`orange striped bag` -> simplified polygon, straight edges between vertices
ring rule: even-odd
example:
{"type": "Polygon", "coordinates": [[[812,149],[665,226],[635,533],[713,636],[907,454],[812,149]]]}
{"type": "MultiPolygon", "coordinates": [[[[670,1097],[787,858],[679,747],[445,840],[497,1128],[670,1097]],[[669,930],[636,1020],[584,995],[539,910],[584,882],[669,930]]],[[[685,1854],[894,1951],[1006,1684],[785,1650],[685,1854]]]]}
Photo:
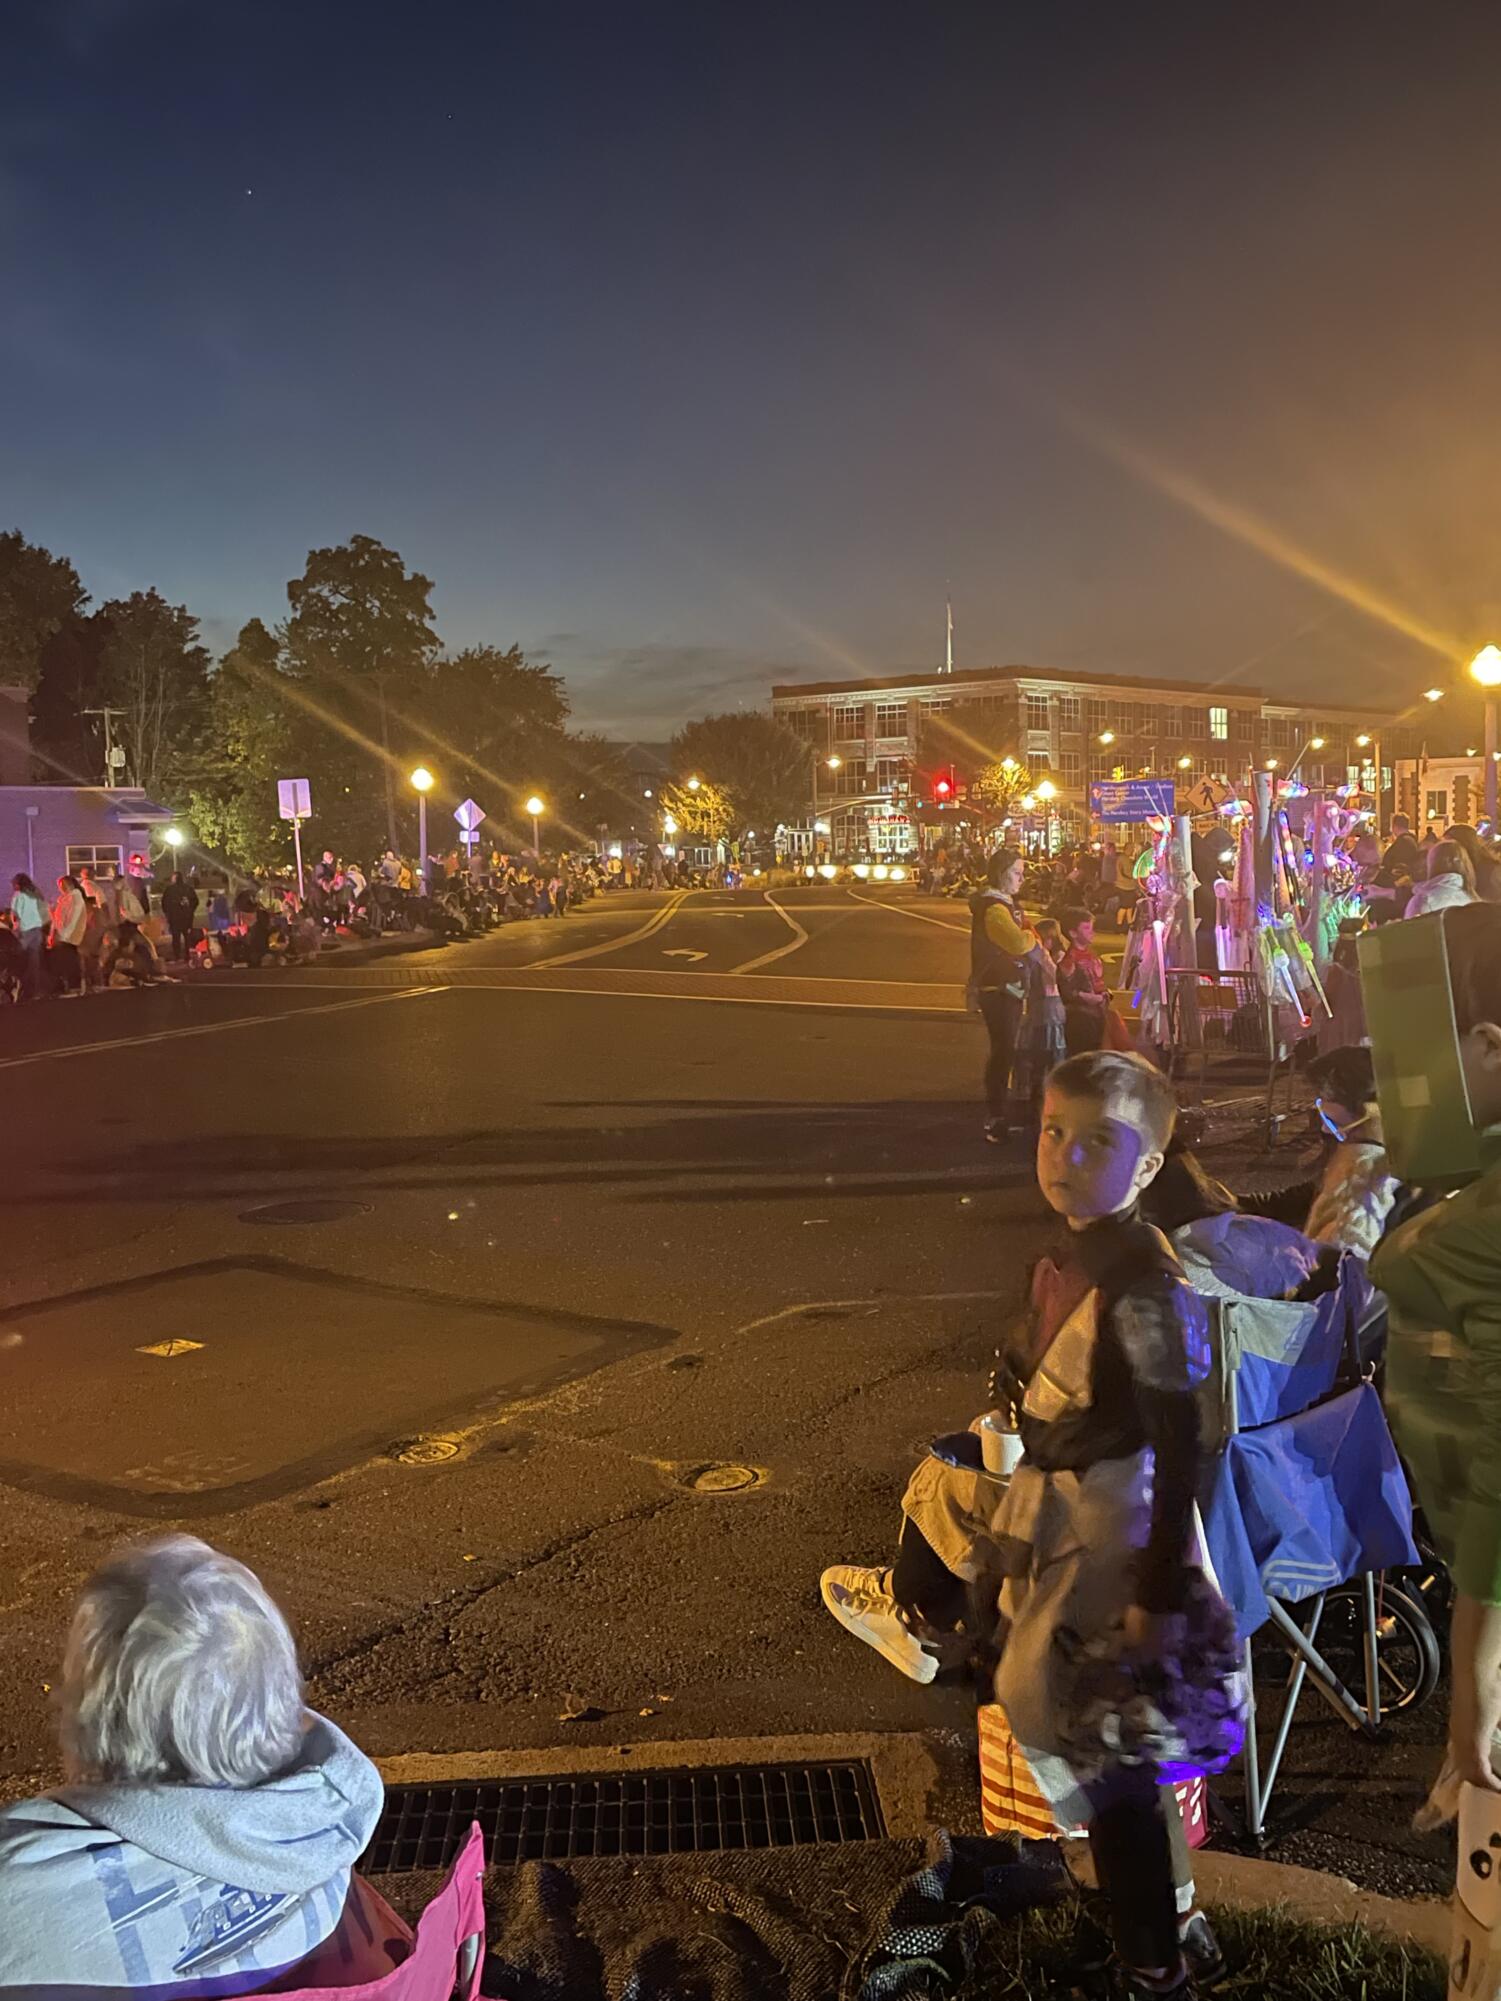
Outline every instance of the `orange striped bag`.
{"type": "MultiPolygon", "coordinates": [[[[1060,1826],[1050,1803],[1041,1792],[1027,1758],[1014,1737],[1002,1706],[992,1702],[979,1706],[978,1719],[982,1822],[987,1835],[1015,1830],[1030,1839],[1081,1838],[1087,1831],[1081,1826],[1060,1826]]],[[[1203,1776],[1174,1786],[1190,1848],[1201,1847],[1208,1837],[1207,1790],[1203,1776]]]]}

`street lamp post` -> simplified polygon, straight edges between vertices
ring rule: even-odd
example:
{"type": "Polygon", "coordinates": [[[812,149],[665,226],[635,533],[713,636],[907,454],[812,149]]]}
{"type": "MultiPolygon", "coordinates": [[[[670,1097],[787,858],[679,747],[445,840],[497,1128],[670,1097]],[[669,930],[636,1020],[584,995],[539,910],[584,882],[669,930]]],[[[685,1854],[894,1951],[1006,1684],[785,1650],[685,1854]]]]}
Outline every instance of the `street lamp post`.
{"type": "Polygon", "coordinates": [[[533,854],[539,866],[541,861],[540,846],[540,819],[545,809],[545,803],[540,796],[533,794],[526,800],[525,809],[533,821],[533,854]]]}
{"type": "Polygon", "coordinates": [[[1470,675],[1485,692],[1484,781],[1485,812],[1491,839],[1495,838],[1498,809],[1498,758],[1501,754],[1501,746],[1498,742],[1498,692],[1501,688],[1501,650],[1491,643],[1478,652],[1470,665],[1470,675]]]}
{"type": "Polygon", "coordinates": [[[427,795],[435,782],[432,774],[425,766],[419,766],[410,774],[410,782],[418,794],[419,808],[418,862],[421,893],[427,895],[429,876],[427,821],[427,795]]]}
{"type": "MultiPolygon", "coordinates": [[[[811,830],[811,853],[813,860],[817,859],[817,828],[819,809],[819,782],[818,778],[819,760],[815,757],[812,764],[812,812],[810,824],[811,830]]],[[[837,753],[831,753],[823,761],[826,768],[832,773],[836,773],[841,768],[843,760],[837,753]]]]}

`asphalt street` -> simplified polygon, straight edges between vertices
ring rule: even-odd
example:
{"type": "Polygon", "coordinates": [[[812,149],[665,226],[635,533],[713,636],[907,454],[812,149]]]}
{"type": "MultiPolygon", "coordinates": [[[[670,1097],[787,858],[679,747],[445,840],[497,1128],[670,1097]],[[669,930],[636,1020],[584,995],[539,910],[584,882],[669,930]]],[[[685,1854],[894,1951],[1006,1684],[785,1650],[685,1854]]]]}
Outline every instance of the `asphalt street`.
{"type": "MultiPolygon", "coordinates": [[[[907,1470],[933,1433],[962,1427],[979,1408],[997,1329],[1050,1230],[1025,1160],[983,1145],[977,1092],[984,1032],[962,1009],[967,913],[901,888],[807,888],[626,896],[472,943],[367,963],[218,974],[0,1014],[0,1090],[9,1142],[0,1238],[0,1789],[11,1796],[55,1775],[49,1700],[73,1593],[103,1549],[171,1522],[206,1536],[256,1566],[296,1622],[314,1697],[375,1753],[484,1751],[802,1733],[911,1732],[967,1756],[973,1700],[962,1687],[917,1688],[843,1633],[820,1607],[816,1579],[826,1563],[888,1556],[907,1470]]],[[[1404,1849],[1391,1804],[1415,1785],[1426,1749],[1398,1743],[1349,1757],[1335,1726],[1312,1722],[1303,1742],[1315,1814],[1343,1813],[1338,1839],[1404,1849]]]]}

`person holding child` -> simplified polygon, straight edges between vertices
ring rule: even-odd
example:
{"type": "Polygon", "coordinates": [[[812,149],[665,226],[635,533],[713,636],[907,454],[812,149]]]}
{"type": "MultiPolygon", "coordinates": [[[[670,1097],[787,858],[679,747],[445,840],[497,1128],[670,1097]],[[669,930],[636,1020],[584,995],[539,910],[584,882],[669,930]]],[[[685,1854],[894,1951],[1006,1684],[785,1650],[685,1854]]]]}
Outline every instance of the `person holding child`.
{"type": "Polygon", "coordinates": [[[1000,1584],[996,1699],[1059,1821],[1087,1826],[1111,1936],[1086,1925],[1077,1971],[1112,1978],[1123,1996],[1190,1995],[1189,1958],[1203,1974],[1218,1970],[1219,1952],[1195,1902],[1181,1818],[1167,1811],[1162,1786],[1188,1770],[1218,1770],[1240,1749],[1243,1688],[1232,1620],[1195,1558],[1194,1506],[1201,1465],[1197,1390],[1210,1371],[1207,1313],[1163,1234],[1140,1217],[1138,1203],[1163,1167],[1177,1112],[1170,1083],[1140,1056],[1105,1051],[1069,1058],[1045,1083],[1036,1171],[1045,1200],[1066,1226],[1066,1249],[1034,1270],[1031,1320],[1002,1350],[996,1384],[1014,1411],[1024,1454],[1005,1485],[971,1468],[969,1512],[950,1506],[959,1486],[937,1457],[923,1463],[906,1490],[900,1555],[888,1573],[842,1566],[823,1574],[823,1602],[840,1622],[915,1679],[932,1680],[939,1663],[931,1650],[1000,1584]]]}

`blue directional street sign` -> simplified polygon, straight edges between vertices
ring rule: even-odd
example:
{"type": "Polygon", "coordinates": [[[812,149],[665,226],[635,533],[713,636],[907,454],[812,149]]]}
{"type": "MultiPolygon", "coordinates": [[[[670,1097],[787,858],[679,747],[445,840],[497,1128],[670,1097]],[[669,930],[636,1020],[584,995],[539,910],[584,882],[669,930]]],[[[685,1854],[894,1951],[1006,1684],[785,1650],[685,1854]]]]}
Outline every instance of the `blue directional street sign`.
{"type": "Polygon", "coordinates": [[[1171,779],[1148,779],[1144,780],[1094,782],[1089,787],[1091,816],[1107,824],[1139,823],[1154,817],[1172,817],[1175,810],[1175,782],[1171,779]]]}

